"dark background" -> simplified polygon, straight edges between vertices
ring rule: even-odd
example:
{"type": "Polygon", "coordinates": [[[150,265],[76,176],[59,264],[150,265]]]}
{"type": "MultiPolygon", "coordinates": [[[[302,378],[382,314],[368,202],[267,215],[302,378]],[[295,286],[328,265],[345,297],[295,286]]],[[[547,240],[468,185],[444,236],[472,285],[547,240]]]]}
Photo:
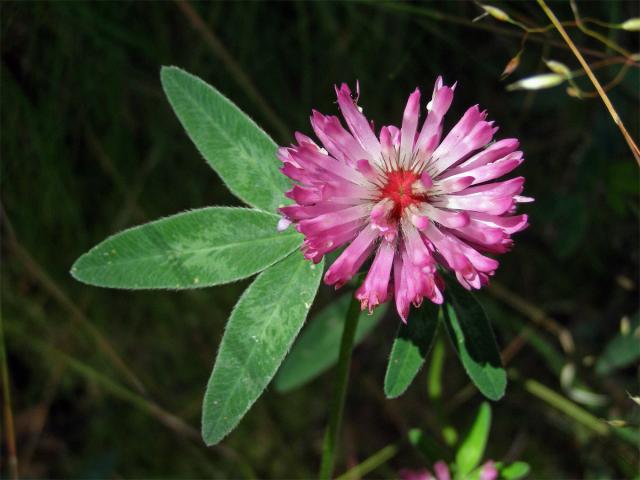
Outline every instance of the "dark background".
{"type": "MultiPolygon", "coordinates": [[[[447,128],[472,104],[479,103],[501,127],[499,135],[519,137],[527,160],[518,172],[528,178],[525,193],[537,199],[522,209],[530,214],[530,229],[516,236],[516,248],[501,261],[494,288],[480,295],[490,313],[513,378],[505,398],[495,405],[489,458],[527,461],[533,466],[532,478],[622,478],[637,475],[638,450],[611,426],[602,434],[526,389],[530,378],[570,400],[575,384],[605,396],[605,405],[568,400],[597,419],[621,419],[638,426],[638,409],[625,393],[638,394],[638,368],[632,365],[599,376],[592,367],[619,331],[622,317],[632,318],[638,308],[638,167],[599,98],[575,99],[565,94],[566,85],[538,92],[505,92],[505,83],[546,71],[542,58],[562,61],[574,70],[580,67],[554,31],[529,36],[519,69],[507,81],[500,81],[501,70],[520,48],[522,30],[490,18],[470,23],[482,10],[472,2],[382,3],[193,2],[186,8],[174,2],[2,2],[1,6],[2,236],[2,309],[21,476],[26,477],[228,477],[298,478],[316,475],[333,376],[331,371],[293,394],[281,395],[270,388],[221,447],[206,449],[198,437],[201,398],[227,316],[247,282],[191,292],[130,292],[95,289],[75,282],[67,272],[75,259],[105,237],[124,228],[193,207],[238,204],[196,152],[165,100],[159,81],[160,65],[177,65],[213,84],[262,125],[280,143],[290,143],[294,129],[310,133],[308,117],[312,108],[335,114],[333,84],[361,80],[361,103],[378,123],[399,123],[407,95],[417,86],[429,93],[437,74],[458,85],[447,128]],[[576,366],[576,381],[562,386],[559,372],[566,363],[576,366]],[[569,333],[576,349],[566,348],[569,333]]],[[[382,379],[398,318],[390,314],[355,353],[337,472],[343,472],[388,444],[402,441],[408,428],[418,426],[438,439],[443,423],[465,430],[482,397],[470,386],[448,343],[442,400],[428,399],[426,371],[400,400],[384,400],[382,379]]],[[[638,139],[638,65],[632,66],[609,94],[631,134],[638,139]]],[[[592,63],[613,58],[611,65],[595,70],[604,84],[615,78],[621,67],[621,55],[570,26],[566,27],[592,63]]],[[[615,23],[639,15],[637,1],[580,2],[581,15],[615,23]]],[[[404,467],[431,466],[415,450],[403,443],[399,453],[369,476],[387,479],[404,467]]],[[[547,26],[548,21],[535,2],[495,3],[527,25],[547,26]]],[[[628,50],[638,51],[638,34],[592,26],[628,50]]],[[[573,20],[568,3],[550,3],[561,20],[573,20]]],[[[313,311],[331,299],[333,292],[323,286],[313,311]]],[[[594,89],[583,76],[576,81],[586,92],[594,89]]]]}

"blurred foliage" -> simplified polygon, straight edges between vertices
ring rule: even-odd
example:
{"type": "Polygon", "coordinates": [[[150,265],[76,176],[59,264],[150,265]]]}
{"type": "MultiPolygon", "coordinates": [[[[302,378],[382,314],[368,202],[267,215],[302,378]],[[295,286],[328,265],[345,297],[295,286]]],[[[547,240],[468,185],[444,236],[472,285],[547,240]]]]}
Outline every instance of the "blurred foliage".
{"type": "MultiPolygon", "coordinates": [[[[527,177],[526,193],[538,201],[525,207],[532,227],[517,236],[515,251],[502,258],[495,286],[483,295],[513,377],[504,399],[493,405],[493,427],[487,456],[509,462],[519,458],[530,463],[533,478],[617,478],[637,475],[638,453],[632,442],[640,420],[638,407],[625,392],[638,395],[638,369],[634,361],[596,376],[600,355],[609,355],[622,318],[638,311],[638,168],[599,99],[572,99],[562,87],[534,92],[506,92],[499,75],[521,47],[522,30],[489,18],[470,22],[483,11],[472,2],[384,3],[330,3],[196,2],[192,4],[133,2],[3,2],[1,19],[2,223],[2,302],[21,476],[26,477],[232,477],[295,478],[315,476],[327,413],[332,371],[286,396],[269,389],[220,448],[205,449],[198,434],[202,395],[227,317],[247,281],[193,292],[130,292],[95,289],[75,282],[68,273],[72,261],[106,236],[126,227],[191,208],[238,204],[196,152],[163,97],[159,79],[160,65],[177,65],[217,86],[280,142],[290,142],[294,130],[310,132],[308,117],[312,108],[335,114],[333,84],[361,80],[361,106],[381,124],[398,122],[408,93],[417,85],[429,92],[436,75],[459,82],[448,125],[470,105],[478,102],[501,127],[499,135],[520,137],[527,160],[519,172],[527,177]],[[575,370],[574,384],[606,398],[604,405],[577,400],[559,378],[567,363],[575,370]],[[624,420],[630,426],[617,428],[600,420],[624,420]],[[292,132],[285,138],[281,124],[292,132]]],[[[355,352],[338,468],[342,472],[418,427],[444,445],[440,427],[470,425],[482,397],[470,386],[447,343],[439,396],[428,398],[426,369],[401,399],[385,401],[381,383],[398,320],[390,313],[355,352]]],[[[546,71],[543,59],[555,59],[576,70],[579,66],[554,31],[529,36],[518,67],[508,81],[546,71]]],[[[630,132],[637,138],[639,69],[633,65],[609,94],[630,132]]],[[[582,16],[615,23],[639,16],[637,1],[581,2],[582,16]]],[[[424,462],[416,450],[405,444],[371,474],[391,478],[402,468],[420,467],[424,462]]],[[[501,3],[500,7],[522,22],[538,26],[548,23],[535,2],[501,3]]],[[[592,63],[617,55],[598,41],[570,27],[570,33],[592,63]]],[[[629,51],[639,51],[637,34],[599,28],[629,51]]],[[[596,70],[603,83],[614,78],[621,66],[614,63],[596,70]]],[[[556,1],[551,6],[561,19],[573,18],[568,4],[556,1]]],[[[317,311],[335,295],[324,287],[312,311],[317,311]]],[[[583,91],[593,90],[584,77],[576,79],[583,91]]]]}

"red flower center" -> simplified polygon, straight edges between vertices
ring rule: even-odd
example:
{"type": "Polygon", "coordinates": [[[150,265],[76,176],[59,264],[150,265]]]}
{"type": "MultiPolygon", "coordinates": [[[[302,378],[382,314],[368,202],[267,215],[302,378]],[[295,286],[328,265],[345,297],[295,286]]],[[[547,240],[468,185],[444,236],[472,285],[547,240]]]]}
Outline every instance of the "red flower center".
{"type": "Polygon", "coordinates": [[[398,170],[387,173],[386,182],[380,193],[380,200],[387,198],[394,202],[394,207],[391,214],[394,219],[400,219],[405,208],[411,205],[425,201],[424,195],[420,194],[414,194],[412,190],[412,185],[419,179],[418,175],[411,171],[398,170]]]}

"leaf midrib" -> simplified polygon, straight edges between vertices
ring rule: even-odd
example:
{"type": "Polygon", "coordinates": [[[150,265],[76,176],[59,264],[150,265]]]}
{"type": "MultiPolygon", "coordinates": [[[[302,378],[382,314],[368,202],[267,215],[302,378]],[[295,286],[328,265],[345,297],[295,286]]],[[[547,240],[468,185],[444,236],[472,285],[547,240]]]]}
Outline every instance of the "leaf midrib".
{"type": "Polygon", "coordinates": [[[125,264],[129,264],[139,262],[145,262],[152,259],[163,258],[168,254],[173,254],[174,258],[192,254],[217,251],[223,251],[227,249],[236,247],[247,244],[263,243],[269,241],[295,238],[297,232],[283,236],[276,235],[271,237],[255,238],[217,246],[188,250],[176,250],[170,249],[161,253],[144,256],[138,256],[134,258],[124,258],[120,260],[112,260],[112,265],[104,264],[82,267],[77,270],[93,270],[108,269],[125,264]]]}
{"type": "MultiPolygon", "coordinates": [[[[228,136],[225,130],[221,128],[208,111],[203,108],[191,94],[191,92],[184,89],[180,89],[186,94],[184,96],[190,101],[191,105],[195,106],[207,119],[211,125],[232,149],[237,151],[247,159],[252,165],[256,165],[256,171],[261,163],[255,161],[246,148],[245,144],[239,141],[234,142],[232,138],[228,136]]],[[[196,77],[192,77],[207,89],[232,108],[239,108],[221,94],[219,94],[203,81],[196,77]]],[[[251,121],[257,130],[275,149],[279,146],[257,125],[251,121]]],[[[281,185],[276,184],[273,176],[270,174],[268,175],[269,183],[275,187],[274,191],[281,193],[282,189],[281,185]]],[[[209,160],[208,155],[202,152],[208,162],[217,170],[217,166],[214,162],[209,160]]],[[[179,83],[172,76],[168,76],[176,87],[180,87],[179,83]]],[[[192,133],[187,130],[190,137],[192,133]]],[[[183,73],[180,69],[176,70],[183,73]]],[[[244,193],[241,197],[245,197],[244,193]]],[[[236,125],[239,123],[236,121],[236,125]]]]}
{"type": "MultiPolygon", "coordinates": [[[[221,411],[226,411],[229,403],[233,396],[234,396],[240,382],[235,382],[229,393],[225,396],[225,400],[223,400],[221,411]]],[[[280,307],[272,309],[268,321],[263,322],[264,327],[261,331],[260,337],[263,338],[271,322],[275,318],[275,313],[280,311],[280,307]]],[[[247,364],[249,365],[256,351],[255,345],[254,347],[246,358],[245,362],[242,364],[241,371],[244,374],[248,372],[247,364]]],[[[296,284],[292,280],[297,277],[301,267],[307,266],[307,262],[305,261],[300,263],[294,274],[289,276],[289,282],[287,282],[287,287],[291,284],[296,284]]],[[[221,417],[216,417],[213,422],[214,427],[210,428],[208,432],[215,432],[219,423],[217,419],[221,417]]],[[[247,411],[248,407],[243,409],[243,413],[247,411]]],[[[251,379],[250,375],[243,375],[242,377],[247,376],[251,379]]],[[[212,375],[215,373],[215,366],[212,375]]],[[[238,416],[242,418],[242,413],[238,416]]]]}

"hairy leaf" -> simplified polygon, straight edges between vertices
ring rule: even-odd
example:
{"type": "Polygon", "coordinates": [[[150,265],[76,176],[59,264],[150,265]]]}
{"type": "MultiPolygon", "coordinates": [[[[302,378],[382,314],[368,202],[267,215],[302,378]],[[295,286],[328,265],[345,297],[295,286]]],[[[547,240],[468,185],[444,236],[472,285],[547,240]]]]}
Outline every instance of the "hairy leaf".
{"type": "Polygon", "coordinates": [[[289,257],[260,274],[238,301],[227,324],[204,398],[202,424],[203,438],[208,445],[216,444],[234,428],[270,382],[301,328],[318,289],[323,267],[322,263],[315,265],[304,259],[300,252],[296,252],[289,257]]]}
{"type": "Polygon", "coordinates": [[[283,194],[290,186],[289,182],[279,170],[280,163],[276,156],[277,145],[260,127],[228,99],[215,89],[197,77],[175,67],[163,67],[161,71],[162,85],[171,105],[187,133],[207,162],[218,174],[233,194],[246,203],[259,209],[275,212],[280,204],[289,203],[283,194]]]}
{"type": "Polygon", "coordinates": [[[293,230],[278,232],[276,228],[278,217],[269,213],[244,208],[210,207],[182,213],[123,231],[105,240],[78,259],[71,270],[72,275],[81,282],[104,287],[134,289],[153,289],[157,288],[180,289],[202,287],[225,283],[248,277],[268,267],[283,258],[301,243],[301,236],[293,230]]]}

